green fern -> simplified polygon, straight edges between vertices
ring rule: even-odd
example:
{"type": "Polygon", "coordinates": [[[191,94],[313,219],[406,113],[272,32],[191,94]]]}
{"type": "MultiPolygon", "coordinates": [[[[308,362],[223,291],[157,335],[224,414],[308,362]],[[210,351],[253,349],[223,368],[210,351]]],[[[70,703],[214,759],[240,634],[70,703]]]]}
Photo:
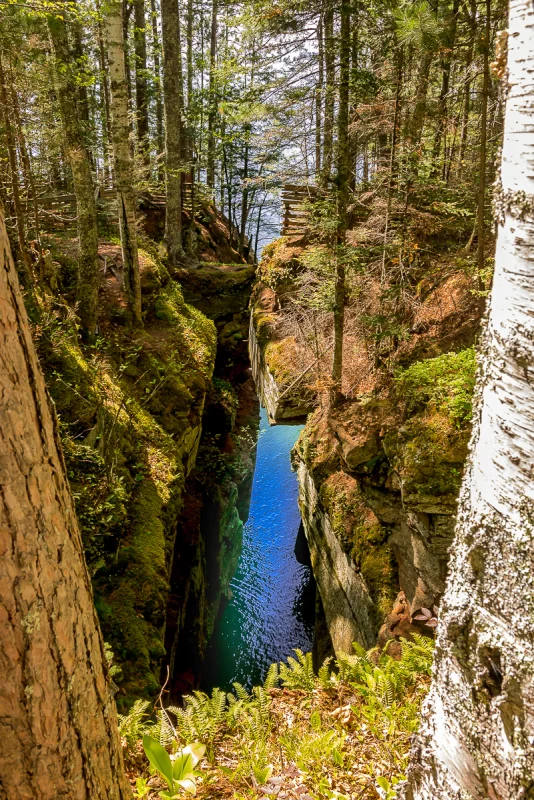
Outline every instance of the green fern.
{"type": "Polygon", "coordinates": [[[266,676],[263,687],[266,692],[279,686],[280,677],[279,672],[278,663],[273,663],[270,667],[266,676]]]}
{"type": "Polygon", "coordinates": [[[135,702],[127,715],[118,714],[119,732],[122,739],[124,739],[129,747],[134,747],[137,741],[141,740],[143,735],[148,732],[152,726],[147,722],[148,714],[148,709],[150,705],[149,701],[137,700],[135,702]]]}
{"type": "Polygon", "coordinates": [[[292,689],[301,689],[311,691],[316,687],[317,680],[314,674],[313,667],[312,657],[311,653],[304,654],[300,649],[295,649],[296,659],[290,656],[287,660],[288,664],[280,663],[280,678],[284,687],[292,689]]]}

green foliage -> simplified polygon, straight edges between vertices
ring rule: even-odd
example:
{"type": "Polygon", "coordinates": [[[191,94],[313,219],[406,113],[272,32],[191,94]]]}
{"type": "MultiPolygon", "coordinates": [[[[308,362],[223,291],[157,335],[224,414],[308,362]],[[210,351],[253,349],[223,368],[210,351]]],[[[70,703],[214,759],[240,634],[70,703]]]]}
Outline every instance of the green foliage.
{"type": "Polygon", "coordinates": [[[283,686],[292,689],[313,690],[316,684],[316,678],[314,674],[312,656],[310,652],[305,654],[299,649],[294,650],[298,659],[289,656],[287,664],[280,664],[280,676],[283,686]]]}
{"type": "Polygon", "coordinates": [[[148,711],[150,705],[149,701],[137,700],[134,703],[128,714],[124,715],[118,714],[119,730],[119,734],[129,747],[133,747],[143,736],[150,731],[152,726],[146,722],[149,716],[148,711]]]}
{"type": "Polygon", "coordinates": [[[426,0],[417,0],[417,2],[403,2],[394,12],[399,40],[402,45],[423,48],[430,50],[436,50],[439,45],[439,40],[442,33],[442,24],[426,0]]]}
{"type": "Polygon", "coordinates": [[[237,682],[229,694],[215,689],[210,696],[198,691],[185,698],[184,708],[158,709],[155,725],[144,721],[145,707],[133,708],[128,723],[121,719],[122,733],[129,725],[129,746],[134,747],[135,735],[142,736],[146,754],[153,766],[166,781],[168,789],[161,797],[170,798],[178,790],[194,791],[197,775],[187,758],[191,748],[182,748],[184,742],[196,741],[194,753],[209,756],[203,779],[208,787],[215,786],[220,778],[231,783],[234,797],[248,797],[251,786],[258,790],[285,766],[294,765],[312,797],[342,800],[350,796],[355,764],[364,783],[390,799],[406,766],[410,734],[416,730],[421,699],[425,693],[432,662],[433,641],[415,634],[413,641],[403,641],[400,659],[354,644],[354,654],[326,660],[316,676],[313,672],[311,655],[299,651],[284,664],[271,666],[263,686],[255,686],[250,692],[237,682]],[[382,772],[377,775],[372,758],[381,764],[382,772]],[[360,746],[368,763],[358,762],[360,746]],[[389,771],[383,771],[383,763],[391,764],[389,771]]]}
{"type": "Polygon", "coordinates": [[[145,753],[152,766],[166,782],[169,790],[160,792],[158,796],[170,800],[179,797],[180,789],[192,794],[196,794],[196,779],[200,774],[194,769],[205,753],[205,747],[198,743],[188,745],[171,758],[163,746],[149,735],[143,735],[143,744],[145,753]]]}
{"type": "Polygon", "coordinates": [[[412,412],[422,405],[428,405],[438,411],[444,411],[455,425],[462,427],[472,418],[472,399],[475,381],[476,358],[474,348],[470,347],[456,353],[448,353],[434,358],[416,362],[406,369],[398,371],[396,378],[399,391],[407,402],[408,410],[412,412]]]}

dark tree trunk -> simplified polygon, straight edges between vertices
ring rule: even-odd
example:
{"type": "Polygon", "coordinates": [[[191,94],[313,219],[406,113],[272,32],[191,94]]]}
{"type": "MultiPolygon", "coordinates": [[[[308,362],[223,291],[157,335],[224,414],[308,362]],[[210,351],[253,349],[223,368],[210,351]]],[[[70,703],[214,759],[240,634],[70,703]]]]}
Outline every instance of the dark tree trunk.
{"type": "Polygon", "coordinates": [[[325,90],[325,101],[323,147],[322,186],[328,186],[331,176],[333,156],[333,141],[335,98],[335,53],[334,30],[334,16],[332,8],[328,8],[324,14],[324,43],[326,83],[325,90]]]}
{"type": "Polygon", "coordinates": [[[150,151],[148,105],[147,62],[146,25],[144,0],[134,0],[134,38],[135,60],[135,84],[136,106],[136,120],[138,147],[143,162],[148,167],[150,163],[150,151]]]}
{"type": "Polygon", "coordinates": [[[156,0],[151,0],[152,38],[152,54],[154,65],[154,88],[156,107],[156,131],[157,153],[158,158],[157,163],[157,169],[158,181],[163,181],[165,172],[164,167],[164,151],[163,106],[161,83],[160,54],[160,47],[157,18],[156,0]]]}
{"type": "Polygon", "coordinates": [[[339,105],[338,118],[337,186],[337,214],[338,220],[334,318],[334,348],[332,372],[332,396],[334,403],[340,398],[342,390],[343,348],[345,308],[345,256],[344,251],[347,227],[347,213],[349,189],[349,141],[348,128],[350,61],[350,0],[342,0],[341,9],[339,105]]]}
{"type": "Polygon", "coordinates": [[[166,207],[165,236],[169,260],[172,266],[176,266],[183,258],[182,235],[182,222],[181,151],[182,147],[181,116],[183,95],[180,47],[180,24],[177,0],[161,0],[163,56],[163,80],[165,123],[166,179],[166,207]]]}
{"type": "Polygon", "coordinates": [[[216,79],[215,75],[217,47],[217,28],[218,0],[213,0],[211,22],[210,47],[209,97],[208,104],[208,131],[207,154],[207,172],[206,179],[208,187],[213,190],[215,185],[215,128],[217,97],[216,79]]]}

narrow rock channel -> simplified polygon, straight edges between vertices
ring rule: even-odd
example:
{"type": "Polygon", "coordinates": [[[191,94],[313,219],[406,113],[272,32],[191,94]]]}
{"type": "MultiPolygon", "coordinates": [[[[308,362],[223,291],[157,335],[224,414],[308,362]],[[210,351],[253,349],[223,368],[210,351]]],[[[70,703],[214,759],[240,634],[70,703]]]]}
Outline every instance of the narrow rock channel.
{"type": "Polygon", "coordinates": [[[203,677],[203,688],[208,690],[215,686],[230,688],[234,680],[248,686],[262,681],[270,664],[287,658],[294,648],[311,649],[314,623],[315,585],[310,568],[297,560],[295,549],[300,522],[297,477],[291,470],[290,452],[303,426],[299,425],[269,426],[266,412],[262,409],[260,430],[249,518],[244,529],[243,546],[237,570],[231,583],[232,595],[218,622],[206,658],[203,677]]]}

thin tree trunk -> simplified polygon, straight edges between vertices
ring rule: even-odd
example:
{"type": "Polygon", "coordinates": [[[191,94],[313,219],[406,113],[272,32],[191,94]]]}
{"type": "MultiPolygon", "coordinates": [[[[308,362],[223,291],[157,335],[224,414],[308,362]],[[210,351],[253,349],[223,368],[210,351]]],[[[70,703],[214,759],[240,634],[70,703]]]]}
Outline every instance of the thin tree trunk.
{"type": "Polygon", "coordinates": [[[422,725],[413,747],[411,764],[402,796],[408,800],[526,800],[532,796],[534,768],[534,591],[532,579],[534,553],[532,454],[534,450],[534,314],[533,252],[534,240],[534,176],[525,166],[534,162],[534,8],[530,0],[511,0],[508,30],[508,93],[502,161],[502,188],[497,199],[500,213],[495,272],[489,320],[480,354],[477,400],[470,456],[463,483],[446,591],[441,608],[432,685],[422,711],[422,725]]]}
{"type": "Polygon", "coordinates": [[[143,163],[148,167],[150,163],[150,151],[148,105],[147,62],[146,28],[145,9],[145,0],[134,0],[134,38],[135,60],[135,83],[136,105],[136,122],[138,146],[143,163]]]}
{"type": "Polygon", "coordinates": [[[393,127],[390,157],[389,174],[387,194],[387,201],[383,239],[382,262],[382,271],[381,278],[383,284],[385,281],[385,271],[387,244],[393,197],[393,189],[396,181],[397,163],[396,158],[400,112],[404,54],[402,48],[398,55],[397,81],[395,99],[393,127]]]}
{"type": "Polygon", "coordinates": [[[96,332],[98,300],[100,277],[98,261],[98,232],[96,207],[90,161],[84,143],[83,131],[77,112],[77,85],[70,77],[68,66],[72,60],[65,17],[66,13],[62,16],[53,14],[48,17],[48,25],[51,43],[55,59],[55,74],[58,98],[63,128],[65,150],[72,172],[76,201],[79,256],[77,283],[78,311],[84,339],[92,341],[96,332]]]}
{"type": "Polygon", "coordinates": [[[324,43],[326,83],[325,90],[325,101],[323,147],[323,158],[321,182],[324,187],[328,186],[331,176],[333,157],[333,140],[335,97],[335,53],[334,30],[334,16],[332,8],[328,8],[324,14],[324,43]]]}
{"type": "Polygon", "coordinates": [[[181,114],[183,94],[181,83],[180,24],[177,0],[161,0],[163,56],[163,75],[166,159],[166,205],[165,236],[169,260],[174,268],[184,257],[182,242],[181,142],[181,114]]]}
{"type": "Polygon", "coordinates": [[[315,168],[316,182],[319,182],[321,171],[321,147],[322,125],[322,102],[324,78],[324,57],[322,16],[320,15],[317,28],[318,56],[318,81],[315,94],[315,116],[316,120],[315,137],[315,168]]]}
{"type": "Polygon", "coordinates": [[[106,662],[80,536],[60,449],[57,423],[50,408],[10,252],[2,212],[0,208],[0,395],[3,399],[0,409],[0,550],[2,554],[2,579],[0,583],[0,671],[3,677],[0,689],[0,783],[2,795],[10,800],[129,800],[132,794],[124,774],[115,708],[106,674],[106,662]]]}
{"type": "Polygon", "coordinates": [[[104,102],[103,128],[104,132],[103,143],[104,171],[110,184],[113,185],[113,173],[110,161],[111,135],[111,126],[110,93],[108,79],[108,69],[102,24],[102,19],[99,0],[96,1],[97,19],[97,30],[98,52],[100,75],[100,81],[104,102]]]}
{"type": "Polygon", "coordinates": [[[248,186],[249,148],[249,140],[251,125],[245,126],[245,147],[243,163],[243,186],[241,204],[241,216],[239,230],[239,241],[238,250],[241,256],[244,252],[246,231],[246,227],[249,211],[249,190],[248,186]]]}
{"type": "Polygon", "coordinates": [[[441,60],[442,72],[442,82],[438,104],[438,123],[435,136],[433,153],[434,167],[434,171],[437,172],[437,163],[441,150],[441,145],[446,132],[447,114],[447,104],[449,92],[452,61],[452,54],[456,39],[457,24],[459,7],[460,0],[453,0],[452,7],[449,18],[445,27],[446,38],[443,56],[441,60]]]}
{"type": "Polygon", "coordinates": [[[407,116],[406,135],[409,139],[412,146],[418,147],[420,143],[426,115],[427,107],[427,97],[429,84],[430,72],[433,59],[433,53],[427,50],[423,52],[418,70],[416,83],[417,87],[415,97],[415,105],[412,114],[407,116]]]}
{"type": "Polygon", "coordinates": [[[26,191],[29,199],[31,197],[33,208],[35,235],[39,257],[39,266],[41,269],[42,263],[42,249],[40,227],[40,221],[36,189],[34,180],[32,167],[24,133],[16,88],[14,84],[12,66],[10,63],[11,93],[12,109],[16,127],[17,137],[26,186],[26,191]]]}
{"type": "Polygon", "coordinates": [[[129,32],[130,18],[133,8],[132,2],[128,0],[122,0],[121,6],[123,47],[124,55],[125,75],[125,79],[127,94],[128,108],[130,112],[133,108],[133,99],[130,56],[130,51],[129,32]]]}
{"type": "Polygon", "coordinates": [[[481,281],[486,259],[485,248],[485,211],[486,187],[487,129],[487,114],[490,79],[489,57],[491,26],[491,0],[486,0],[486,17],[484,33],[483,58],[483,83],[481,117],[481,133],[479,153],[479,176],[477,222],[477,264],[479,275],[480,288],[483,288],[481,281]]]}
{"type": "Polygon", "coordinates": [[[152,38],[152,54],[154,66],[154,89],[156,105],[156,137],[158,156],[158,168],[157,172],[159,182],[163,181],[165,173],[163,157],[165,145],[164,142],[163,117],[163,106],[161,86],[160,51],[157,17],[156,0],[151,0],[152,38]]]}
{"type": "Polygon", "coordinates": [[[337,233],[334,320],[334,348],[332,368],[332,398],[334,403],[341,397],[342,389],[343,349],[345,306],[345,255],[344,251],[347,227],[347,214],[349,187],[349,147],[348,124],[350,67],[350,0],[342,0],[341,7],[340,46],[340,70],[338,128],[337,178],[337,210],[338,226],[337,233]]]}
{"type": "Polygon", "coordinates": [[[191,125],[192,115],[193,81],[193,17],[194,13],[193,0],[187,0],[187,84],[187,97],[188,117],[189,125],[191,125]]]}
{"type": "Polygon", "coordinates": [[[212,7],[210,45],[210,61],[208,99],[208,132],[207,155],[207,166],[206,181],[209,188],[213,191],[215,184],[215,128],[217,97],[216,78],[215,74],[216,66],[217,44],[217,28],[218,0],[213,0],[212,7]]]}
{"type": "Polygon", "coordinates": [[[472,84],[471,71],[475,41],[477,31],[476,20],[476,4],[474,11],[470,14],[466,4],[464,7],[468,16],[470,29],[470,35],[466,58],[466,66],[465,70],[467,78],[464,88],[464,95],[462,113],[462,119],[460,145],[459,152],[459,169],[462,169],[465,158],[468,136],[469,119],[471,104],[471,88],[472,84]]]}
{"type": "Polygon", "coordinates": [[[136,199],[134,187],[134,170],[129,144],[128,100],[123,33],[122,8],[121,0],[109,0],[104,18],[107,43],[111,93],[111,116],[115,174],[124,274],[124,287],[135,326],[142,326],[141,309],[141,294],[137,239],[136,216],[136,199]]]}
{"type": "Polygon", "coordinates": [[[21,201],[16,146],[11,123],[7,92],[6,78],[0,52],[0,107],[3,111],[3,117],[11,178],[11,182],[19,248],[20,254],[20,263],[28,289],[33,285],[33,275],[31,262],[27,247],[25,227],[21,201]]]}

